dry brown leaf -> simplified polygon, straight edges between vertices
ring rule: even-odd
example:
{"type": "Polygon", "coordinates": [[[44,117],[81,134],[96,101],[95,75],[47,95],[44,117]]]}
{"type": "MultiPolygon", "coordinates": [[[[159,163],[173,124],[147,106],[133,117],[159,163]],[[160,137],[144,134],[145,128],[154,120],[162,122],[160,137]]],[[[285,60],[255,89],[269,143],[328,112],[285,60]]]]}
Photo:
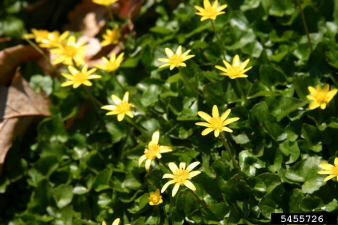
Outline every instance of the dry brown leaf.
{"type": "Polygon", "coordinates": [[[142,4],[143,4],[144,0],[121,0],[119,1],[121,5],[119,12],[121,13],[119,15],[121,18],[130,19],[137,15],[139,11],[142,4]]]}
{"type": "Polygon", "coordinates": [[[68,16],[70,23],[65,26],[63,30],[77,31],[81,30],[84,31],[84,36],[93,37],[97,35],[105,24],[108,17],[108,13],[106,8],[92,2],[92,0],[84,0],[79,4],[78,4],[74,10],[70,12],[68,16]]]}
{"type": "Polygon", "coordinates": [[[0,85],[7,86],[11,81],[14,75],[17,68],[21,62],[31,60],[36,60],[40,58],[41,54],[36,51],[33,47],[29,46],[21,45],[5,49],[4,50],[0,52],[0,85]]]}
{"type": "MultiPolygon", "coordinates": [[[[0,51],[0,86],[8,86],[12,79],[18,66],[23,62],[32,60],[36,61],[46,74],[50,74],[50,75],[54,74],[53,68],[50,65],[42,56],[40,53],[31,46],[21,45],[16,46],[12,47],[0,51]]],[[[48,54],[47,49],[45,54],[48,54]]]]}
{"type": "Polygon", "coordinates": [[[50,103],[49,99],[41,95],[34,92],[31,88],[26,80],[21,76],[19,71],[17,70],[10,86],[8,87],[0,86],[0,172],[1,172],[5,157],[8,151],[12,145],[12,141],[19,137],[23,135],[26,129],[33,119],[38,116],[50,116],[49,107],[50,107],[50,103]]]}

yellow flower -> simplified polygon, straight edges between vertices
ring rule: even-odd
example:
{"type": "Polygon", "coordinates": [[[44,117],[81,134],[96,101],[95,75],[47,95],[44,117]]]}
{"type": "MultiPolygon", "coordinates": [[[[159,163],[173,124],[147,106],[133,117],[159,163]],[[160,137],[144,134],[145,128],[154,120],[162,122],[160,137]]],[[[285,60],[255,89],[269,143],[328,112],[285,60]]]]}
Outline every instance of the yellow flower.
{"type": "Polygon", "coordinates": [[[203,21],[209,19],[215,20],[218,15],[224,14],[226,13],[221,11],[228,7],[227,6],[226,4],[219,7],[217,7],[218,3],[218,0],[215,0],[214,4],[212,6],[209,0],[205,0],[203,1],[204,7],[205,8],[203,8],[199,6],[195,6],[195,8],[200,12],[196,12],[197,15],[202,16],[201,21],[203,21]]]}
{"type": "Polygon", "coordinates": [[[145,148],[144,155],[139,158],[139,168],[145,159],[146,161],[145,167],[148,172],[149,172],[150,167],[152,160],[154,160],[156,157],[160,159],[162,157],[161,154],[162,153],[172,152],[172,148],[168,146],[161,146],[158,144],[160,135],[160,133],[161,132],[157,131],[153,133],[152,139],[149,143],[147,147],[145,148]]]}
{"type": "Polygon", "coordinates": [[[224,112],[220,118],[218,108],[215,104],[212,110],[212,117],[208,114],[199,110],[198,115],[202,118],[208,122],[197,122],[196,125],[201,126],[208,127],[202,131],[202,135],[204,136],[208,134],[213,131],[214,131],[215,138],[219,136],[220,132],[224,131],[229,132],[234,132],[229,128],[225,126],[236,121],[240,119],[238,117],[227,119],[231,111],[231,109],[229,109],[225,112],[224,112]]]}
{"type": "Polygon", "coordinates": [[[113,4],[119,0],[93,0],[94,3],[105,6],[109,6],[109,5],[113,4]]]}
{"type": "Polygon", "coordinates": [[[120,66],[120,65],[123,60],[124,53],[121,53],[116,59],[116,57],[115,53],[112,53],[112,54],[109,61],[106,57],[102,57],[104,64],[95,64],[95,66],[99,69],[104,70],[108,72],[111,72],[117,70],[120,66]]]}
{"type": "Polygon", "coordinates": [[[149,204],[152,205],[157,205],[162,203],[163,202],[162,197],[160,194],[160,190],[158,189],[154,192],[150,192],[149,195],[149,204]]]}
{"type": "Polygon", "coordinates": [[[316,88],[309,86],[308,89],[310,91],[311,95],[307,95],[307,98],[312,101],[309,106],[309,109],[312,110],[318,107],[322,108],[320,109],[325,109],[327,104],[330,102],[337,93],[337,89],[334,89],[330,90],[330,86],[327,83],[323,89],[320,88],[322,87],[318,84],[316,88]]]}
{"type": "Polygon", "coordinates": [[[101,46],[103,47],[112,44],[118,44],[119,40],[121,36],[120,30],[118,25],[115,25],[113,29],[111,30],[107,29],[106,32],[107,33],[102,35],[104,36],[102,36],[104,40],[101,42],[101,46]]]}
{"type": "Polygon", "coordinates": [[[71,66],[68,66],[68,69],[71,74],[68,74],[62,73],[62,77],[63,76],[70,80],[71,81],[67,81],[61,84],[62,87],[73,85],[73,88],[76,88],[83,84],[87,86],[92,86],[92,83],[88,80],[93,79],[101,78],[101,76],[100,75],[96,75],[92,74],[96,71],[96,69],[92,69],[88,71],[88,66],[89,65],[85,64],[81,71],[80,71],[75,68],[71,66]]]}
{"type": "Polygon", "coordinates": [[[175,163],[169,163],[169,167],[173,174],[165,174],[163,175],[163,179],[168,178],[173,180],[168,181],[162,188],[161,193],[162,193],[167,189],[169,185],[174,184],[176,184],[175,185],[172,191],[173,198],[176,194],[178,190],[181,185],[184,185],[193,191],[197,190],[196,189],[195,185],[189,180],[192,178],[196,176],[202,172],[200,171],[192,171],[194,168],[200,164],[200,162],[196,162],[192,163],[186,168],[186,163],[181,162],[179,165],[179,169],[175,163]]]}
{"type": "Polygon", "coordinates": [[[122,121],[124,119],[125,115],[127,115],[132,118],[134,116],[131,111],[131,107],[135,107],[134,105],[128,102],[129,98],[129,92],[125,92],[124,96],[122,101],[118,96],[114,95],[111,96],[111,97],[113,101],[116,105],[107,105],[100,108],[103,109],[111,111],[112,112],[109,112],[105,115],[117,115],[118,121],[122,121]]]}
{"type": "Polygon", "coordinates": [[[52,64],[57,64],[62,63],[68,65],[73,65],[73,60],[78,65],[80,65],[84,64],[85,52],[87,48],[88,47],[84,46],[85,42],[76,43],[76,39],[73,35],[67,39],[66,43],[57,45],[57,48],[51,50],[51,52],[56,53],[56,57],[52,64]]]}
{"type": "MultiPolygon", "coordinates": [[[[113,225],[119,225],[120,222],[120,218],[118,218],[114,220],[112,224],[113,225]]],[[[104,222],[103,220],[102,225],[107,225],[105,221],[104,222]]]]}
{"type": "Polygon", "coordinates": [[[250,67],[246,69],[245,68],[249,62],[251,60],[249,59],[248,59],[244,62],[241,65],[240,60],[240,59],[238,55],[235,55],[232,65],[230,65],[227,61],[223,60],[223,62],[226,67],[226,68],[219,66],[214,66],[218,69],[224,72],[224,73],[219,74],[221,75],[230,76],[228,77],[232,79],[239,78],[244,78],[249,77],[245,74],[244,73],[246,72],[252,68],[253,67],[250,67]]]}
{"type": "Polygon", "coordinates": [[[31,29],[32,34],[24,34],[23,37],[25,39],[35,39],[35,42],[38,43],[39,43],[44,39],[48,38],[49,32],[50,31],[44,30],[31,29]]]}
{"type": "Polygon", "coordinates": [[[334,165],[333,165],[326,163],[321,163],[319,166],[323,169],[324,169],[323,171],[319,171],[318,174],[326,174],[330,175],[328,176],[324,179],[324,183],[325,182],[335,177],[337,177],[337,182],[338,180],[338,157],[336,157],[334,161],[334,165]]]}
{"type": "Polygon", "coordinates": [[[67,38],[70,32],[68,31],[65,32],[60,35],[61,34],[57,31],[52,32],[48,33],[47,37],[41,40],[40,45],[40,47],[45,48],[53,48],[58,47],[61,43],[61,45],[64,44],[65,39],[67,38]]]}
{"type": "Polygon", "coordinates": [[[166,56],[167,54],[168,58],[159,58],[158,60],[162,62],[165,62],[165,64],[161,65],[159,68],[170,66],[170,70],[174,69],[176,67],[181,67],[179,66],[186,67],[186,64],[184,63],[183,62],[195,56],[196,55],[187,55],[189,54],[191,50],[189,50],[185,52],[182,54],[182,46],[179,46],[175,54],[174,55],[173,51],[168,48],[165,48],[166,56]]]}

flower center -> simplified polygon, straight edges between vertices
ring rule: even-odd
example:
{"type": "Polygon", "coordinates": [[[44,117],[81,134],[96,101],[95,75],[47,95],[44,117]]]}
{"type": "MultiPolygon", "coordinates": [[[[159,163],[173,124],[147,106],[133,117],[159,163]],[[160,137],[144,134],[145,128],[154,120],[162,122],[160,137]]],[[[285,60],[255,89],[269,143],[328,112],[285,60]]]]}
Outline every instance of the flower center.
{"type": "Polygon", "coordinates": [[[115,62],[110,62],[106,64],[107,70],[112,71],[116,70],[118,66],[117,66],[115,62]]]}
{"type": "Polygon", "coordinates": [[[338,166],[336,166],[332,168],[331,171],[332,175],[337,175],[338,177],[338,166]]]}
{"type": "Polygon", "coordinates": [[[153,143],[149,143],[148,147],[149,151],[148,149],[145,153],[145,155],[147,158],[152,160],[155,159],[157,153],[160,153],[160,146],[157,144],[153,143]]]}
{"type": "Polygon", "coordinates": [[[68,45],[64,47],[64,53],[67,57],[68,56],[72,58],[76,55],[77,51],[76,47],[75,47],[71,45],[68,45]]]}
{"type": "Polygon", "coordinates": [[[189,177],[189,172],[187,170],[183,169],[177,169],[173,175],[174,175],[174,177],[173,181],[176,183],[181,184],[179,185],[184,185],[184,183],[189,177]]]}
{"type": "Polygon", "coordinates": [[[151,198],[151,202],[155,204],[156,204],[160,201],[159,200],[158,196],[154,195],[152,195],[151,198]]]}
{"type": "Polygon", "coordinates": [[[242,70],[240,66],[234,66],[228,69],[228,74],[229,72],[230,76],[235,77],[240,76],[242,72],[242,70]]]}
{"type": "Polygon", "coordinates": [[[207,7],[209,8],[205,8],[204,16],[207,17],[213,17],[217,15],[217,13],[216,9],[212,7],[207,7]]]}
{"type": "Polygon", "coordinates": [[[130,111],[130,104],[127,102],[120,102],[122,103],[118,104],[116,110],[120,113],[125,113],[129,111],[130,111]]]}
{"type": "Polygon", "coordinates": [[[37,33],[39,34],[35,35],[39,38],[43,39],[47,39],[49,35],[49,32],[47,31],[41,31],[37,33]]]}
{"type": "Polygon", "coordinates": [[[181,55],[179,55],[175,54],[171,56],[169,60],[169,64],[172,65],[179,66],[179,63],[180,65],[183,61],[181,55]]]}
{"type": "Polygon", "coordinates": [[[74,77],[74,82],[82,83],[87,80],[88,76],[87,78],[87,75],[81,72],[78,72],[74,77]]]}
{"type": "Polygon", "coordinates": [[[328,103],[327,98],[327,93],[324,91],[318,91],[315,97],[318,103],[321,103],[319,104],[323,103],[327,104],[328,103]]]}
{"type": "Polygon", "coordinates": [[[114,42],[118,40],[120,37],[119,33],[115,31],[111,31],[113,32],[109,35],[109,38],[110,42],[114,42]]]}
{"type": "Polygon", "coordinates": [[[213,117],[209,122],[211,125],[213,129],[217,130],[217,129],[221,131],[223,127],[221,118],[219,117],[213,117]]]}

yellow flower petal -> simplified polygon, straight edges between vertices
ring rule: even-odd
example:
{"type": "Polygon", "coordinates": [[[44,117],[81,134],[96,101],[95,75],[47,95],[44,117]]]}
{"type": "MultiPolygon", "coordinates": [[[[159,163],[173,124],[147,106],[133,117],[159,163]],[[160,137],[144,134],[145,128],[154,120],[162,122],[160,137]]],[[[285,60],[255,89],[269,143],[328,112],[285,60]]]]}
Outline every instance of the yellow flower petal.
{"type": "Polygon", "coordinates": [[[184,184],[184,185],[193,191],[197,190],[196,189],[196,188],[192,182],[188,180],[186,180],[184,184]]]}
{"type": "Polygon", "coordinates": [[[112,225],[119,225],[120,221],[120,219],[118,218],[114,220],[112,225]]]}
{"type": "Polygon", "coordinates": [[[239,118],[237,117],[233,117],[235,118],[231,118],[224,121],[223,124],[225,126],[229,124],[239,120],[239,118]]]}
{"type": "Polygon", "coordinates": [[[125,115],[126,114],[122,113],[117,115],[119,116],[117,117],[119,122],[123,120],[125,116],[125,115]]]}
{"type": "Polygon", "coordinates": [[[165,179],[169,179],[167,178],[172,179],[174,178],[174,175],[172,174],[164,174],[162,178],[165,179]]]}
{"type": "Polygon", "coordinates": [[[175,185],[172,191],[172,197],[174,197],[178,191],[180,186],[179,184],[175,184],[175,185]]]}
{"type": "Polygon", "coordinates": [[[330,164],[326,163],[322,163],[319,165],[322,169],[327,170],[331,170],[334,166],[330,164]]]}
{"type": "Polygon", "coordinates": [[[219,113],[218,108],[215,104],[212,109],[212,116],[215,117],[219,117],[219,113]]]}
{"type": "Polygon", "coordinates": [[[198,114],[199,116],[208,122],[211,120],[211,116],[208,114],[202,111],[199,111],[198,114]]]}
{"type": "Polygon", "coordinates": [[[186,169],[188,172],[192,171],[194,168],[200,164],[200,162],[193,162],[195,163],[191,163],[186,169]]]}
{"type": "Polygon", "coordinates": [[[325,182],[335,177],[337,175],[331,175],[327,176],[324,180],[324,182],[325,182]]]}
{"type": "Polygon", "coordinates": [[[169,181],[162,187],[161,192],[162,194],[168,187],[168,186],[175,183],[172,179],[171,181],[169,181]]]}
{"type": "Polygon", "coordinates": [[[173,173],[177,170],[178,170],[178,168],[176,164],[174,163],[169,163],[168,165],[170,169],[173,173]]]}
{"type": "Polygon", "coordinates": [[[214,130],[213,128],[207,128],[202,131],[202,135],[204,136],[208,134],[214,130]]]}
{"type": "Polygon", "coordinates": [[[159,131],[157,131],[153,133],[152,138],[152,142],[156,144],[158,144],[159,140],[159,135],[160,135],[159,131]]]}
{"type": "Polygon", "coordinates": [[[139,158],[138,165],[139,163],[139,167],[140,167],[143,161],[147,159],[148,158],[144,155],[143,155],[139,158]]]}
{"type": "Polygon", "coordinates": [[[321,105],[317,102],[315,101],[309,104],[309,109],[312,110],[319,107],[321,105]]]}

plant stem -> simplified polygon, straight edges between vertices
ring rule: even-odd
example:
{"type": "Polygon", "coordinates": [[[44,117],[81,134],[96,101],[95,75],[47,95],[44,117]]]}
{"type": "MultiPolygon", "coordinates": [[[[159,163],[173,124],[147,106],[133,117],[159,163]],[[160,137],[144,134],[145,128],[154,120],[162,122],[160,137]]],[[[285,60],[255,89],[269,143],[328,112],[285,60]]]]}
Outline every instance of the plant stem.
{"type": "Polygon", "coordinates": [[[189,190],[199,203],[210,213],[217,218],[217,216],[209,209],[208,205],[195,194],[194,191],[193,192],[190,188],[189,190]]]}
{"type": "Polygon", "coordinates": [[[301,14],[302,20],[304,27],[307,37],[308,41],[311,51],[313,51],[312,44],[310,37],[309,32],[305,18],[301,5],[300,0],[297,0],[297,3],[301,14]]]}
{"type": "Polygon", "coordinates": [[[210,19],[214,32],[217,39],[218,43],[220,46],[222,53],[223,58],[224,56],[224,61],[225,59],[225,55],[224,51],[223,46],[219,37],[216,31],[216,30],[213,20],[210,19]]]}
{"type": "Polygon", "coordinates": [[[236,85],[238,89],[239,90],[241,95],[242,101],[244,104],[247,102],[247,99],[242,89],[238,79],[236,79],[236,85]]]}
{"type": "Polygon", "coordinates": [[[332,74],[329,75],[329,76],[335,85],[337,86],[337,82],[332,74]]]}
{"type": "Polygon", "coordinates": [[[113,72],[113,76],[115,79],[117,83],[124,92],[126,92],[127,91],[118,80],[116,75],[114,70],[113,72]]]}
{"type": "Polygon", "coordinates": [[[179,68],[178,67],[181,76],[184,80],[186,83],[190,88],[191,89],[200,96],[205,99],[205,96],[202,94],[197,90],[195,88],[189,81],[185,76],[181,69],[179,68]]]}
{"type": "Polygon", "coordinates": [[[161,164],[169,170],[170,170],[169,166],[165,164],[161,161],[161,159],[156,158],[159,164],[161,164]]]}
{"type": "Polygon", "coordinates": [[[100,107],[104,105],[94,96],[92,94],[89,90],[88,87],[84,86],[84,88],[90,99],[100,107]]]}
{"type": "Polygon", "coordinates": [[[109,15],[110,20],[113,22],[115,22],[113,15],[109,6],[106,7],[109,15]]]}
{"type": "Polygon", "coordinates": [[[138,130],[143,134],[147,136],[148,137],[150,137],[150,135],[147,130],[140,126],[135,123],[134,121],[127,117],[125,117],[126,121],[138,130]]]}
{"type": "Polygon", "coordinates": [[[194,190],[193,192],[190,188],[189,190],[196,199],[203,207],[208,208],[208,207],[205,202],[198,197],[194,192],[194,190]]]}
{"type": "Polygon", "coordinates": [[[237,169],[239,174],[242,175],[242,172],[237,162],[232,154],[228,144],[225,139],[222,133],[221,132],[220,137],[221,139],[225,148],[227,151],[233,163],[235,168],[237,169]]]}
{"type": "Polygon", "coordinates": [[[60,76],[60,73],[59,72],[55,67],[50,61],[50,60],[47,56],[42,50],[42,49],[33,42],[31,40],[27,39],[25,39],[30,45],[42,55],[47,62],[53,69],[55,73],[59,76],[60,76]]]}

